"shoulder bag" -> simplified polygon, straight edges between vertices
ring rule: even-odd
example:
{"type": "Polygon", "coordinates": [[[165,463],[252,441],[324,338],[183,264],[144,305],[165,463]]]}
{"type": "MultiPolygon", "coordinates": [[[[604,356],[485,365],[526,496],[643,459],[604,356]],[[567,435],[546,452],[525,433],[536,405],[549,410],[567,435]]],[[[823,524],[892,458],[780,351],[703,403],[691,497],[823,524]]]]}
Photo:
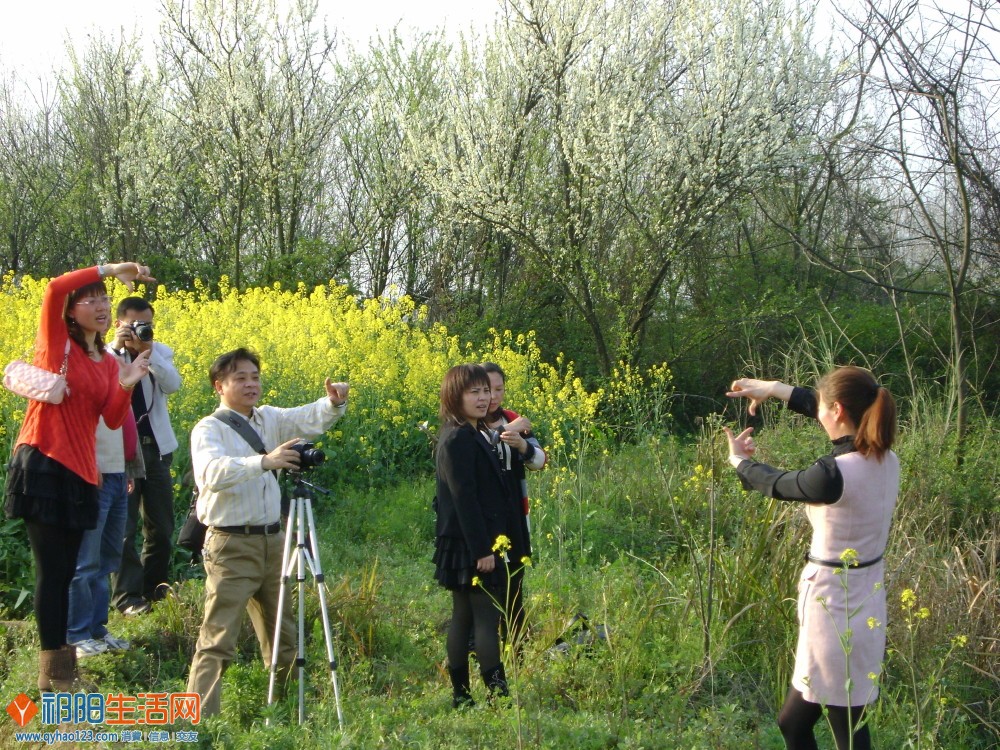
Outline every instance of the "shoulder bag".
{"type": "MultiPolygon", "coordinates": [[[[200,557],[208,527],[198,519],[196,506],[198,493],[195,483],[190,505],[187,516],[178,534],[177,545],[191,552],[193,560],[200,557]]],[[[267,452],[260,436],[247,420],[226,409],[219,409],[211,415],[235,430],[258,454],[266,454],[267,452]]]]}
{"type": "Polygon", "coordinates": [[[69,393],[66,379],[70,342],[67,338],[63,362],[59,372],[54,373],[19,359],[8,364],[4,369],[3,386],[14,394],[33,400],[53,404],[60,404],[69,393]]]}

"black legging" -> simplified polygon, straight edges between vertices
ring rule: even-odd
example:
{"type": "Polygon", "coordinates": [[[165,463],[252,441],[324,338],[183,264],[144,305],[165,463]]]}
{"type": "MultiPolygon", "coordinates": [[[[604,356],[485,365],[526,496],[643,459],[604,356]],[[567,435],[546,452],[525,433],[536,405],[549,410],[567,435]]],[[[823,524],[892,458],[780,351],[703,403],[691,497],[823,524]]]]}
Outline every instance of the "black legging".
{"type": "Polygon", "coordinates": [[[452,591],[453,605],[452,617],[447,637],[447,653],[450,668],[459,669],[468,664],[470,634],[474,633],[475,650],[480,666],[490,670],[501,663],[499,629],[501,612],[487,593],[479,587],[469,591],[452,591]]]}
{"type": "Polygon", "coordinates": [[[67,624],[69,600],[69,586],[75,574],[78,552],[84,531],[45,524],[26,519],[25,523],[35,563],[35,576],[34,609],[42,650],[58,649],[66,644],[67,624]]]}
{"type": "MultiPolygon", "coordinates": [[[[790,688],[778,717],[778,724],[785,741],[788,750],[817,750],[818,746],[813,731],[814,726],[823,716],[823,707],[819,704],[807,701],[798,689],[790,688]]],[[[867,724],[858,728],[864,716],[865,706],[848,707],[834,706],[827,706],[828,718],[838,750],[870,750],[871,746],[870,734],[867,724]],[[854,729],[853,747],[850,742],[850,729],[853,725],[854,729]]]]}

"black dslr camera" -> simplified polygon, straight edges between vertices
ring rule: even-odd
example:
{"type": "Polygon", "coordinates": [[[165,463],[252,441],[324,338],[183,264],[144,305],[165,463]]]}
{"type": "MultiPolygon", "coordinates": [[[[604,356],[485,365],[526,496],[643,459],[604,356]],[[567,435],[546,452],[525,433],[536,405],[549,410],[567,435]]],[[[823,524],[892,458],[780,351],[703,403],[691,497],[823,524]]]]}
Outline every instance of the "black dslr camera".
{"type": "Polygon", "coordinates": [[[152,340],[154,335],[153,328],[151,324],[145,321],[133,321],[127,325],[139,340],[144,342],[148,342],[152,340]]]}
{"type": "Polygon", "coordinates": [[[302,472],[313,468],[326,461],[326,454],[320,449],[315,448],[315,444],[310,442],[302,442],[291,446],[299,455],[299,465],[297,471],[302,472]]]}

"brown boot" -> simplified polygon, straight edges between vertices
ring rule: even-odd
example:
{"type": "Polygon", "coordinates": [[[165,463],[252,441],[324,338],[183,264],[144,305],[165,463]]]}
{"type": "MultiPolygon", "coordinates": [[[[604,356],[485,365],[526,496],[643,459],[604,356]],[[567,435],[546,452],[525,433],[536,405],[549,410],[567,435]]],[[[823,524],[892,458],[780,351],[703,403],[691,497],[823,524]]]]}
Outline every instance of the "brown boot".
{"type": "Polygon", "coordinates": [[[69,670],[73,684],[73,689],[78,689],[80,686],[80,676],[77,663],[77,651],[75,646],[67,644],[62,647],[68,654],[69,670]]]}
{"type": "Polygon", "coordinates": [[[43,650],[39,652],[39,665],[38,686],[40,691],[57,692],[72,692],[76,681],[75,666],[75,648],[71,646],[64,646],[59,649],[43,650]]]}
{"type": "Polygon", "coordinates": [[[41,692],[51,691],[52,689],[49,673],[53,670],[52,663],[61,657],[61,649],[55,650],[40,650],[38,657],[38,687],[41,692]]]}

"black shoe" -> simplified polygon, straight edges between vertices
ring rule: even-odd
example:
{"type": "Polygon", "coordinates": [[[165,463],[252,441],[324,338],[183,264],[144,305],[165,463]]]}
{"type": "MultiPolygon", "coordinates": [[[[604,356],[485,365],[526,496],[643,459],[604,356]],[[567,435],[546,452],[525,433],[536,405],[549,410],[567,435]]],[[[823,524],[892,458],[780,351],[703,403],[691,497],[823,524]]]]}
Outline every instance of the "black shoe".
{"type": "Polygon", "coordinates": [[[505,698],[509,697],[509,689],[503,664],[502,663],[490,669],[481,671],[481,675],[488,690],[488,703],[493,704],[497,698],[505,698]]]}
{"type": "Polygon", "coordinates": [[[449,668],[449,675],[451,679],[453,690],[453,700],[452,704],[455,709],[474,707],[475,703],[471,695],[470,686],[470,675],[468,666],[456,669],[449,668]]]}
{"type": "Polygon", "coordinates": [[[468,709],[473,708],[476,704],[470,693],[461,694],[457,694],[453,694],[453,699],[452,703],[453,709],[468,709]]]}

